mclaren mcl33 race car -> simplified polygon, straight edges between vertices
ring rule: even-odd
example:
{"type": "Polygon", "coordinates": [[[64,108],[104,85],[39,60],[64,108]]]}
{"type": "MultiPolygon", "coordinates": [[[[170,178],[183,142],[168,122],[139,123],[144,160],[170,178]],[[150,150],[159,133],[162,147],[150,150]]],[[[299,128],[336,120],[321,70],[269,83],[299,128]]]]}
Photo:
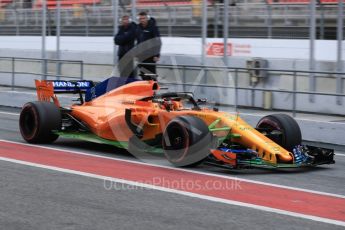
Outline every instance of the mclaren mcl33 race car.
{"type": "Polygon", "coordinates": [[[294,168],[334,163],[334,150],[312,146],[302,145],[301,131],[297,122],[291,117],[285,114],[275,114],[263,117],[254,128],[239,117],[239,115],[220,111],[216,108],[205,108],[201,106],[206,101],[194,99],[193,94],[188,92],[167,92],[163,93],[157,81],[152,80],[138,81],[130,81],[125,79],[113,77],[96,84],[90,81],[60,81],[36,80],[38,101],[26,103],[22,109],[19,123],[22,137],[29,143],[51,143],[59,137],[72,138],[111,145],[121,148],[127,149],[129,153],[139,157],[148,153],[159,154],[175,166],[181,167],[188,166],[194,166],[203,163],[234,169],[247,168],[294,168]],[[68,107],[62,107],[57,97],[57,93],[78,93],[78,102],[68,107]]]}

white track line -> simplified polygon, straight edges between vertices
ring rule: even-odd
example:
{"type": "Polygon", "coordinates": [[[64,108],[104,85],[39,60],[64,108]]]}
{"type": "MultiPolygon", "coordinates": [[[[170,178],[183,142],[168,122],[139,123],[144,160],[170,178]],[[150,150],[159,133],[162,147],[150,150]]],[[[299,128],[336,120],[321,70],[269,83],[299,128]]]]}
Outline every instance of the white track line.
{"type": "MultiPolygon", "coordinates": [[[[328,121],[320,120],[316,120],[300,117],[295,117],[296,120],[299,121],[315,122],[319,122],[329,124],[338,124],[340,123],[345,125],[345,123],[342,121],[328,121]]],[[[239,113],[240,117],[242,115],[256,117],[263,117],[271,114],[267,113],[255,113],[257,114],[241,112],[239,113]]],[[[235,112],[231,111],[230,111],[227,113],[236,114],[235,112]]],[[[333,118],[336,119],[338,118],[333,118]]]]}
{"type": "Polygon", "coordinates": [[[15,113],[7,112],[0,111],[0,114],[8,115],[19,116],[20,114],[19,113],[15,113]]]}
{"type": "Polygon", "coordinates": [[[0,91],[0,93],[10,93],[21,94],[25,94],[36,95],[36,92],[32,92],[26,91],[22,92],[24,91],[17,91],[13,90],[12,92],[12,90],[10,91],[6,90],[8,91],[0,91]]]}
{"type": "Polygon", "coordinates": [[[117,183],[127,184],[127,185],[140,187],[150,189],[191,197],[225,204],[234,205],[268,212],[300,218],[330,224],[337,225],[345,227],[345,222],[324,218],[287,211],[273,208],[246,203],[229,200],[188,192],[147,184],[141,183],[115,178],[103,176],[71,170],[55,167],[38,164],[6,158],[0,157],[0,160],[19,164],[29,166],[62,172],[65,173],[83,176],[98,179],[111,181],[117,183]]]}
{"type": "Polygon", "coordinates": [[[235,180],[252,183],[263,185],[271,186],[279,188],[290,189],[292,190],[306,192],[316,194],[323,195],[345,199],[345,195],[336,194],[318,191],[300,188],[282,185],[265,182],[257,181],[256,180],[244,179],[238,177],[221,175],[219,174],[215,174],[204,172],[197,171],[188,169],[178,168],[171,166],[167,166],[152,164],[144,162],[135,161],[116,158],[91,154],[78,151],[69,150],[50,147],[44,146],[35,145],[24,143],[0,139],[0,141],[11,143],[24,145],[33,147],[37,147],[52,150],[59,151],[88,156],[119,161],[131,163],[141,165],[151,166],[155,167],[168,169],[178,171],[182,171],[190,173],[195,173],[195,174],[211,176],[215,177],[235,180]]]}

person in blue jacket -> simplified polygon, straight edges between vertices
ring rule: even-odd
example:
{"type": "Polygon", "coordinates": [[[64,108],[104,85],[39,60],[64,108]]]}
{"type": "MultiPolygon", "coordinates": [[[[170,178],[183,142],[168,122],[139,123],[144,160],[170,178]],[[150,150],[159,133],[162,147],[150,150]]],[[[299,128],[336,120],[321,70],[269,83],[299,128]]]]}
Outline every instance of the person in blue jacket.
{"type": "Polygon", "coordinates": [[[151,17],[145,12],[140,12],[138,16],[139,24],[137,27],[136,38],[137,36],[137,57],[139,62],[144,64],[139,64],[140,72],[142,77],[146,74],[156,74],[156,67],[155,63],[159,61],[160,55],[161,45],[160,33],[156,23],[155,19],[151,17]]]}
{"type": "Polygon", "coordinates": [[[118,49],[118,66],[120,77],[135,78],[134,59],[133,52],[130,52],[133,48],[135,44],[137,24],[132,22],[130,17],[127,15],[123,15],[120,20],[121,25],[119,27],[118,33],[115,35],[114,40],[115,44],[119,46],[118,49]]]}

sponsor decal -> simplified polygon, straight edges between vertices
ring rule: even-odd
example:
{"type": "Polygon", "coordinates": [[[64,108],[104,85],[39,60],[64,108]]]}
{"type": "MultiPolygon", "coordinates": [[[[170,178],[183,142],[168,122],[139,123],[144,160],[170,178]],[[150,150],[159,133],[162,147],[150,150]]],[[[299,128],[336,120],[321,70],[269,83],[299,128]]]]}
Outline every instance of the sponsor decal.
{"type": "Polygon", "coordinates": [[[74,90],[77,88],[84,90],[88,89],[92,87],[92,85],[90,81],[78,81],[74,82],[64,81],[52,81],[54,89],[55,90],[74,90]]]}
{"type": "MultiPolygon", "coordinates": [[[[217,43],[208,43],[207,48],[207,55],[212,56],[224,56],[224,43],[220,43],[216,42],[217,43]]],[[[227,45],[227,56],[232,56],[232,45],[233,44],[229,43],[227,45]]]]}
{"type": "Polygon", "coordinates": [[[252,46],[249,44],[233,44],[233,48],[232,52],[233,56],[244,56],[252,54],[252,46]]]}
{"type": "MultiPolygon", "coordinates": [[[[252,54],[252,46],[249,44],[242,44],[232,43],[228,43],[227,46],[227,56],[247,56],[252,54]]],[[[213,43],[208,43],[206,50],[208,56],[224,56],[224,43],[219,42],[215,42],[213,43]]]]}

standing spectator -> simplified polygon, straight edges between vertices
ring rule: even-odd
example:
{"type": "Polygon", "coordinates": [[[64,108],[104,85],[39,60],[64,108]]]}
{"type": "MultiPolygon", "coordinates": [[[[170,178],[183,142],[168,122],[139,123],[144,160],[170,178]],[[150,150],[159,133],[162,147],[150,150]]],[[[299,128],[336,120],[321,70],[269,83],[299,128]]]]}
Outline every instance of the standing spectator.
{"type": "Polygon", "coordinates": [[[160,56],[161,42],[159,30],[156,24],[155,19],[151,17],[145,12],[140,12],[138,16],[139,18],[139,24],[137,28],[137,53],[138,61],[142,63],[146,63],[149,65],[143,64],[139,65],[140,69],[140,73],[142,77],[147,73],[152,74],[156,74],[156,67],[155,63],[159,61],[160,56]]]}
{"type": "Polygon", "coordinates": [[[131,18],[127,15],[121,16],[119,29],[114,39],[115,44],[119,46],[118,53],[118,68],[120,73],[120,77],[135,78],[134,62],[134,58],[130,51],[134,46],[136,35],[136,31],[137,25],[133,22],[131,22],[131,18]]]}

